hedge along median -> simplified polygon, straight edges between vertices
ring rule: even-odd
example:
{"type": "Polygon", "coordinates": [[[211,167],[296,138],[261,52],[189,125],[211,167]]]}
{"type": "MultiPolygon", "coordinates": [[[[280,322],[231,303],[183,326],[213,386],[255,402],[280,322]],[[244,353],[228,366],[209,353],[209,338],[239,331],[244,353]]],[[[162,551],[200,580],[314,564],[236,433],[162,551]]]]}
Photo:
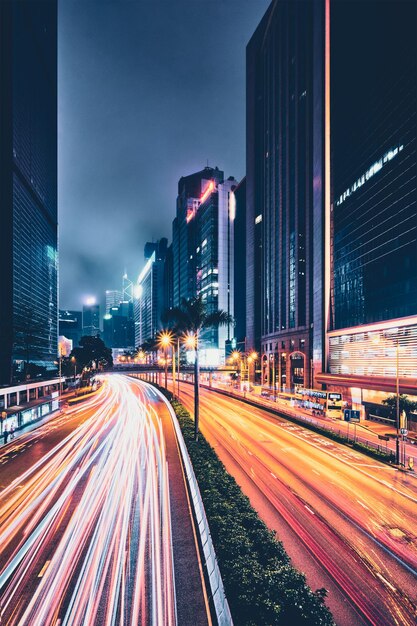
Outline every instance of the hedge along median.
{"type": "Polygon", "coordinates": [[[308,587],[304,576],[292,566],[281,542],[276,539],[275,533],[269,530],[252,507],[248,498],[244,495],[234,479],[226,470],[213,449],[200,433],[198,442],[194,442],[194,423],[186,409],[168,393],[160,389],[170,400],[178,419],[199,486],[231,611],[236,626],[276,626],[329,625],[334,624],[331,614],[323,602],[326,593],[321,590],[315,593],[308,587]]]}

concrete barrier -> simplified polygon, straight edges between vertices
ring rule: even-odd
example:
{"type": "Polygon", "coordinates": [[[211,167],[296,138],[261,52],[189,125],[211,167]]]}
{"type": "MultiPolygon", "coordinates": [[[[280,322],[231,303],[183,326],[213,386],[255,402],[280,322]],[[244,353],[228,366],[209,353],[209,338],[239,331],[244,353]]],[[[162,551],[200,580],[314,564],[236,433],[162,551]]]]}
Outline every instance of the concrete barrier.
{"type": "Polygon", "coordinates": [[[190,499],[192,504],[204,556],[204,562],[210,586],[211,596],[217,620],[218,626],[233,626],[233,622],[218,564],[201,495],[192,465],[174,409],[170,403],[161,392],[152,385],[142,381],[145,385],[150,386],[153,390],[157,392],[168,408],[172,418],[183,463],[183,465],[189,488],[190,499]]]}

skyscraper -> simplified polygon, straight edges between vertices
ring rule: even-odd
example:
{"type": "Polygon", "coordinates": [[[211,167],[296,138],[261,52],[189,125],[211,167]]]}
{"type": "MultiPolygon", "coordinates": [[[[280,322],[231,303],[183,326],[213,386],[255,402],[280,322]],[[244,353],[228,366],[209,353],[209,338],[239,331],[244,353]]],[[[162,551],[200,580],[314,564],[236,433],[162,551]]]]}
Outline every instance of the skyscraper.
{"type": "Polygon", "coordinates": [[[103,340],[107,347],[116,348],[134,349],[135,345],[134,302],[120,302],[118,306],[111,307],[109,311],[103,316],[103,340]]]}
{"type": "Polygon", "coordinates": [[[326,234],[326,191],[330,187],[325,172],[326,155],[328,151],[325,141],[325,52],[326,48],[325,13],[328,2],[321,0],[292,2],[276,0],[272,2],[247,47],[247,184],[246,229],[247,267],[246,273],[247,339],[251,346],[262,351],[262,382],[282,388],[293,388],[297,385],[308,386],[313,384],[313,360],[322,368],[322,347],[325,335],[325,261],[323,253],[326,234]]]}
{"type": "Polygon", "coordinates": [[[333,196],[331,257],[333,270],[332,289],[332,313],[330,317],[327,374],[318,377],[320,381],[341,391],[347,400],[359,406],[380,403],[388,391],[395,392],[397,375],[400,380],[400,392],[417,394],[417,137],[416,126],[417,104],[417,4],[405,1],[361,2],[360,20],[350,4],[334,1],[331,13],[332,68],[331,81],[331,131],[333,196]]]}
{"type": "MultiPolygon", "coordinates": [[[[177,214],[173,224],[173,296],[174,306],[178,306],[183,298],[188,299],[201,295],[208,311],[212,312],[221,309],[233,316],[234,308],[234,223],[236,206],[234,192],[238,183],[232,176],[225,180],[223,172],[216,168],[205,167],[202,171],[180,179],[178,189],[177,214]]],[[[225,342],[233,337],[233,330],[231,326],[207,329],[201,336],[202,362],[215,364],[224,361],[225,351],[225,342]]]]}
{"type": "Polygon", "coordinates": [[[97,336],[100,332],[100,306],[96,302],[94,298],[89,298],[83,307],[83,336],[97,336]]]}
{"type": "MultiPolygon", "coordinates": [[[[0,309],[0,382],[9,382],[27,362],[53,369],[58,350],[57,257],[57,0],[11,2],[7,0],[0,3],[0,195],[1,199],[0,226],[2,241],[0,248],[0,290],[2,294],[2,305],[0,309]]],[[[26,376],[34,373],[27,367],[26,376]]]]}
{"type": "Polygon", "coordinates": [[[136,346],[140,346],[146,341],[155,337],[158,331],[162,329],[162,322],[161,317],[165,307],[165,283],[164,279],[165,271],[165,262],[167,251],[167,240],[164,238],[154,243],[147,242],[144,250],[145,264],[138,277],[137,283],[135,288],[136,296],[134,312],[135,322],[135,342],[136,346]]]}
{"type": "Polygon", "coordinates": [[[123,294],[121,290],[106,290],[105,295],[105,314],[108,314],[112,307],[117,307],[123,299],[123,294]]]}
{"type": "Polygon", "coordinates": [[[82,311],[66,310],[59,310],[59,335],[65,337],[73,342],[73,347],[78,347],[82,334],[82,311]]]}

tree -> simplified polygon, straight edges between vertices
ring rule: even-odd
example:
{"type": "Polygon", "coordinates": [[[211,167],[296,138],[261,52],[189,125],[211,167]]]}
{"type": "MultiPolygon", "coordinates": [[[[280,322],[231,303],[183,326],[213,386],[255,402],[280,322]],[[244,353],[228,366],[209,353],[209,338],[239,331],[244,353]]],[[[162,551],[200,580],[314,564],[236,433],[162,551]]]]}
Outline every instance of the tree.
{"type": "Polygon", "coordinates": [[[138,351],[138,353],[142,350],[145,354],[150,356],[150,361],[152,362],[155,358],[155,356],[158,350],[158,341],[156,337],[151,337],[153,338],[149,338],[143,342],[138,351]]]}
{"type": "MultiPolygon", "coordinates": [[[[412,412],[417,409],[417,402],[410,400],[407,395],[401,394],[399,397],[399,412],[400,414],[404,411],[407,416],[412,412]]],[[[391,413],[396,417],[397,409],[397,395],[392,395],[383,400],[383,404],[387,405],[391,409],[391,413]]]]}
{"type": "Polygon", "coordinates": [[[112,350],[107,347],[99,336],[84,336],[80,339],[78,347],[73,348],[69,358],[75,357],[77,365],[80,371],[85,367],[91,367],[107,369],[113,366],[112,350]]]}
{"type": "Polygon", "coordinates": [[[172,322],[176,328],[176,332],[181,332],[186,334],[186,343],[188,347],[192,347],[195,353],[194,370],[194,418],[195,440],[198,441],[199,423],[199,346],[201,333],[206,329],[213,327],[226,326],[234,324],[234,320],[225,310],[218,310],[209,312],[207,307],[200,296],[188,300],[183,299],[180,307],[175,307],[165,312],[163,317],[168,322],[172,322]]]}

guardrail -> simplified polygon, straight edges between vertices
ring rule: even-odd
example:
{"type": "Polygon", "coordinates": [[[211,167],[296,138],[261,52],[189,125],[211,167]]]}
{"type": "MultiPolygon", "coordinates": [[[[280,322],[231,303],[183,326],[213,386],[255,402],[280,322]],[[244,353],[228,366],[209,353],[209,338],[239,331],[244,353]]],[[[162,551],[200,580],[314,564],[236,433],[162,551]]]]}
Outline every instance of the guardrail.
{"type": "Polygon", "coordinates": [[[202,499],[191,462],[175,412],[171,404],[157,388],[144,381],[143,382],[158,393],[165,403],[169,410],[172,418],[181,454],[184,468],[189,488],[190,497],[192,504],[198,529],[205,561],[205,565],[211,591],[211,596],[218,624],[218,626],[233,626],[233,622],[228,602],[225,593],[222,579],[218,564],[202,499]]]}

